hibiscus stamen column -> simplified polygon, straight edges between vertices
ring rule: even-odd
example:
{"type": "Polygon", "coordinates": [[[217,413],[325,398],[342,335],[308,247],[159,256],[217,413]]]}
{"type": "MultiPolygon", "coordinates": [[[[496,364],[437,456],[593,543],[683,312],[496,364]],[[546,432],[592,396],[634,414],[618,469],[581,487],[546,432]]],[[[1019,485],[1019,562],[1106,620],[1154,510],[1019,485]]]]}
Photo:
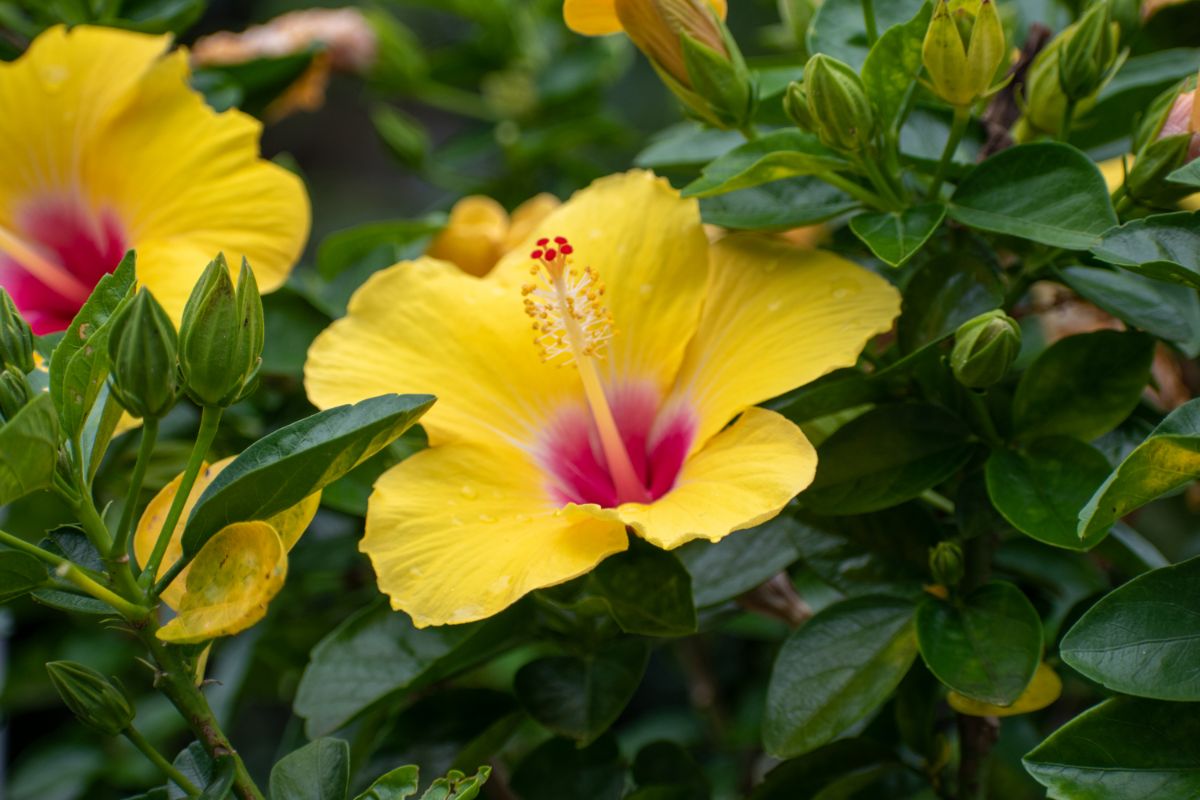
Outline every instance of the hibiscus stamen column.
{"type": "Polygon", "coordinates": [[[606,395],[596,361],[604,344],[613,334],[613,319],[602,303],[604,288],[595,270],[589,267],[580,270],[569,266],[573,248],[565,237],[557,236],[552,240],[545,238],[538,240],[538,249],[530,253],[534,263],[530,273],[541,280],[536,284],[527,284],[522,288],[526,313],[534,320],[535,340],[546,362],[566,355],[563,365],[574,364],[580,377],[600,441],[607,466],[620,502],[650,502],[650,495],[635,469],[620,433],[606,395]]]}
{"type": "Polygon", "coordinates": [[[0,226],[0,252],[9,256],[42,283],[64,297],[82,304],[89,296],[91,292],[89,288],[67,270],[42,256],[35,248],[2,226],[0,226]]]}

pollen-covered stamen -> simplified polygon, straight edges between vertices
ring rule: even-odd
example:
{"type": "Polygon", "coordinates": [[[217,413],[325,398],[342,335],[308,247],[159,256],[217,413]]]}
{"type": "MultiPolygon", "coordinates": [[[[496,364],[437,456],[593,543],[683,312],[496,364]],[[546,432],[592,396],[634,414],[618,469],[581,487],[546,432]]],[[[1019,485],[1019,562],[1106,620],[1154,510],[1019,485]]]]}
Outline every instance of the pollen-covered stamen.
{"type": "Polygon", "coordinates": [[[538,239],[536,249],[531,253],[533,282],[522,287],[526,313],[533,319],[534,341],[541,351],[543,360],[550,361],[564,355],[559,365],[573,364],[577,368],[600,440],[608,469],[621,502],[650,502],[649,493],[633,466],[609,405],[595,361],[614,332],[613,320],[603,302],[604,288],[597,272],[591,266],[580,269],[572,265],[573,247],[564,236],[538,239]]]}

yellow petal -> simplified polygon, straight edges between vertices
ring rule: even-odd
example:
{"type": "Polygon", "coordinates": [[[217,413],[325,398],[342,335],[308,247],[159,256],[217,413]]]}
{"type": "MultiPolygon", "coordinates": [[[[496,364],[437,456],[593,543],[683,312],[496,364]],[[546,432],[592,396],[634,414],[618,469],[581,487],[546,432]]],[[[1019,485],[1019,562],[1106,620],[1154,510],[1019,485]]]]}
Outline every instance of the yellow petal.
{"type": "Polygon", "coordinates": [[[684,198],[664,180],[644,170],[604,177],[580,192],[543,220],[521,247],[503,259],[489,278],[515,288],[528,280],[529,254],[539,237],[565,236],[573,246],[575,266],[595,268],[606,287],[605,304],[615,319],[616,335],[608,342],[600,368],[613,384],[626,377],[652,379],[665,395],[680,364],[685,346],[699,319],[708,270],[708,246],[696,201],[684,198]]]}
{"type": "Polygon", "coordinates": [[[504,249],[506,253],[513,250],[531,236],[546,217],[562,205],[561,201],[555,195],[547,193],[541,193],[520,204],[512,213],[510,226],[505,238],[504,249]]]}
{"type": "MultiPolygon", "coordinates": [[[[134,533],[134,555],[139,565],[146,564],[184,477],[182,473],[160,490],[146,507],[134,533]]],[[[187,520],[195,504],[208,486],[235,458],[229,457],[210,465],[204,464],[184,505],[180,520],[172,534],[159,569],[159,578],[182,554],[181,538],[187,520]]],[[[267,523],[274,528],[288,551],[293,547],[314,517],[320,504],[320,492],[316,492],[297,505],[268,519],[267,523]]],[[[178,609],[185,587],[187,577],[191,564],[162,592],[161,598],[169,607],[178,609]]]]}
{"type": "Polygon", "coordinates": [[[1061,693],[1062,687],[1061,680],[1051,667],[1042,662],[1027,687],[1017,699],[1009,706],[997,706],[981,702],[962,695],[954,691],[948,693],[948,704],[957,712],[973,716],[989,716],[1002,717],[1030,713],[1044,708],[1057,700],[1061,693]]]}
{"type": "Polygon", "coordinates": [[[390,596],[393,608],[409,613],[418,627],[474,621],[494,615],[532,590],[561,583],[588,572],[606,556],[626,549],[628,541],[623,523],[594,506],[569,506],[560,510],[547,499],[541,474],[520,451],[502,446],[456,443],[425,450],[398,464],[380,478],[371,497],[361,549],[371,558],[381,590],[390,596]]]}
{"type": "Polygon", "coordinates": [[[565,0],[563,9],[564,19],[568,27],[577,33],[593,36],[605,35],[620,32],[622,28],[615,9],[615,0],[565,0]]]}
{"type": "Polygon", "coordinates": [[[618,515],[641,536],[659,547],[672,549],[694,539],[717,541],[732,532],[757,525],[777,515],[791,499],[811,483],[817,464],[816,452],[798,427],[777,413],[759,408],[749,408],[734,425],[716,435],[684,464],[675,486],[670,492],[651,504],[623,504],[617,510],[618,515]]]}
{"type": "Polygon", "coordinates": [[[468,276],[453,265],[427,258],[394,266],[373,275],[351,298],[347,316],[326,329],[310,348],[304,373],[309,397],[318,407],[327,408],[390,392],[435,394],[439,400],[421,420],[433,443],[466,438],[488,443],[505,438],[528,443],[554,408],[583,392],[573,371],[541,363],[519,289],[468,276]]]}
{"type": "Polygon", "coordinates": [[[141,80],[134,96],[104,129],[102,140],[83,164],[83,183],[94,207],[111,207],[123,222],[131,246],[138,250],[138,276],[177,321],[193,284],[210,259],[221,250],[233,264],[247,257],[262,291],[269,292],[282,285],[307,241],[310,220],[307,194],[299,178],[282,167],[259,158],[260,122],[236,110],[216,113],[187,84],[189,75],[185,51],[178,51],[154,64],[141,80]]]}
{"type": "Polygon", "coordinates": [[[284,585],[287,571],[287,553],[275,529],[265,522],[241,522],[224,527],[206,543],[191,564],[177,616],[158,631],[157,636],[164,641],[180,644],[197,644],[214,638],[236,634],[254,625],[265,616],[268,604],[284,585]]]}
{"type": "Polygon", "coordinates": [[[837,368],[853,366],[869,338],[889,330],[900,309],[900,295],[889,283],[865,269],[825,251],[802,251],[778,241],[734,234],[714,244],[707,304],[695,338],[691,341],[674,390],[674,399],[697,408],[700,419],[693,449],[698,448],[740,411],[807,383],[837,368]]]}
{"type": "Polygon", "coordinates": [[[509,216],[501,205],[489,197],[476,195],[462,198],[452,208],[446,226],[432,242],[427,252],[428,256],[453,263],[472,275],[481,276],[489,272],[503,253],[504,242],[509,230],[509,216]]]}

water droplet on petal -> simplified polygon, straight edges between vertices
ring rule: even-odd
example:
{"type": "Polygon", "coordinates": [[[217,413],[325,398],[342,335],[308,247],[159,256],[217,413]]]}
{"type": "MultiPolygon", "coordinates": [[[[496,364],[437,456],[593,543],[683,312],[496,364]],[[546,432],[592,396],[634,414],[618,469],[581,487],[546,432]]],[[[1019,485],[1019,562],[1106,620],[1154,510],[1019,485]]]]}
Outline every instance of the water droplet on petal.
{"type": "Polygon", "coordinates": [[[496,517],[485,513],[481,513],[478,518],[480,522],[488,524],[493,523],[497,521],[496,517]]]}
{"type": "Polygon", "coordinates": [[[531,517],[527,514],[519,513],[514,516],[514,521],[521,523],[526,523],[531,521],[531,517]]]}
{"type": "Polygon", "coordinates": [[[778,299],[770,302],[767,306],[767,312],[775,312],[780,308],[782,303],[778,299]]]}
{"type": "Polygon", "coordinates": [[[861,291],[861,285],[856,281],[848,279],[839,279],[831,283],[831,294],[834,299],[844,299],[850,296],[857,294],[861,291]]]}
{"type": "Polygon", "coordinates": [[[40,71],[40,76],[44,88],[49,92],[57,92],[63,87],[69,76],[69,71],[67,67],[63,65],[51,64],[42,67],[40,71]]]}
{"type": "Polygon", "coordinates": [[[462,496],[469,499],[473,499],[477,496],[477,492],[474,488],[469,485],[464,485],[459,489],[462,496]]]}

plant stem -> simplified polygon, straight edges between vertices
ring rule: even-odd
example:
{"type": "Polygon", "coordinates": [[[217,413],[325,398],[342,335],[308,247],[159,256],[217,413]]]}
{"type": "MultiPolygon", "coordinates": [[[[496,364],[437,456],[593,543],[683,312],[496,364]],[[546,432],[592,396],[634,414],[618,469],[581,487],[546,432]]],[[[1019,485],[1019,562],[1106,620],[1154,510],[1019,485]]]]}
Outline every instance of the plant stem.
{"type": "Polygon", "coordinates": [[[205,406],[202,411],[199,430],[183,476],[156,542],[153,550],[139,578],[139,582],[144,589],[150,589],[154,582],[168,545],[200,471],[205,457],[216,435],[223,409],[215,406],[205,406]]]}
{"type": "Polygon", "coordinates": [[[0,543],[14,549],[31,555],[54,567],[57,575],[73,584],[91,596],[108,604],[131,621],[136,623],[145,619],[149,613],[149,609],[128,601],[102,585],[86,570],[66,559],[29,543],[14,535],[0,530],[0,543]]]}
{"type": "Polygon", "coordinates": [[[877,210],[884,210],[888,209],[888,203],[875,193],[848,179],[834,173],[821,173],[818,177],[827,183],[845,192],[861,202],[877,210]]]}
{"type": "Polygon", "coordinates": [[[413,98],[419,102],[430,107],[462,116],[485,121],[496,121],[496,115],[489,108],[487,103],[481,96],[456,87],[438,83],[427,83],[413,90],[413,98]]]}
{"type": "Polygon", "coordinates": [[[878,38],[877,24],[876,19],[873,0],[862,0],[862,7],[868,46],[873,46],[878,38]]]}
{"type": "Polygon", "coordinates": [[[748,142],[753,141],[759,138],[759,133],[753,122],[749,122],[738,129],[746,139],[748,142]]]}
{"type": "Polygon", "coordinates": [[[891,182],[882,170],[874,158],[870,156],[864,156],[859,162],[867,176],[889,206],[887,210],[898,211],[904,208],[905,204],[893,187],[891,182]]]}
{"type": "Polygon", "coordinates": [[[188,797],[197,797],[201,794],[201,790],[161,755],[137,729],[131,726],[123,732],[126,738],[141,752],[170,780],[186,793],[188,797]]]}
{"type": "Polygon", "coordinates": [[[138,455],[131,478],[131,482],[117,531],[110,554],[111,559],[129,558],[129,541],[135,511],[141,492],[147,467],[156,443],[159,425],[157,418],[148,418],[144,420],[138,455]]]}
{"type": "Polygon", "coordinates": [[[1063,119],[1058,138],[1061,142],[1068,142],[1076,104],[1072,101],[1068,99],[1065,105],[1063,119]]]}
{"type": "Polygon", "coordinates": [[[941,157],[928,193],[928,199],[936,200],[956,151],[963,137],[970,119],[970,107],[955,107],[951,130],[941,157]]]}

